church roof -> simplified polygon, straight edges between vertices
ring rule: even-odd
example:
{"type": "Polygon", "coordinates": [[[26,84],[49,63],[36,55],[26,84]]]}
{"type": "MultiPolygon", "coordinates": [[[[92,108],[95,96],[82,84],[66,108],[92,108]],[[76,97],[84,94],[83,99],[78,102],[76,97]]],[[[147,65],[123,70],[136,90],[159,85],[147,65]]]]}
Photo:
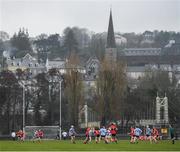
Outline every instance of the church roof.
{"type": "Polygon", "coordinates": [[[110,10],[109,24],[108,28],[107,41],[107,46],[105,47],[110,48],[116,48],[115,40],[114,31],[113,24],[112,13],[110,10]]]}

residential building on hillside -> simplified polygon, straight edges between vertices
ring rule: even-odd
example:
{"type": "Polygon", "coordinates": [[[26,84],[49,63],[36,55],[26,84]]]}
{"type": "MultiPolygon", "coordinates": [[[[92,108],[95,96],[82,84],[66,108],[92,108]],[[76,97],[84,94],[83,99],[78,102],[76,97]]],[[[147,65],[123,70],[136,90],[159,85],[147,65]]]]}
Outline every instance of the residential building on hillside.
{"type": "Polygon", "coordinates": [[[125,46],[127,43],[127,39],[119,34],[115,34],[115,41],[117,46],[125,46]]]}
{"type": "Polygon", "coordinates": [[[48,57],[46,60],[45,68],[46,66],[46,71],[50,71],[49,70],[54,68],[59,70],[61,73],[65,73],[65,67],[66,61],[59,58],[52,60],[49,61],[48,57]]]}
{"type": "Polygon", "coordinates": [[[89,58],[89,59],[86,63],[85,68],[86,66],[87,76],[87,77],[91,79],[95,79],[98,75],[99,70],[100,66],[100,62],[96,57],[93,57],[89,58]]]}
{"type": "Polygon", "coordinates": [[[83,74],[87,73],[86,72],[86,71],[85,67],[78,65],[72,65],[68,63],[68,60],[63,60],[59,58],[53,59],[55,60],[49,60],[47,57],[45,67],[46,67],[46,71],[49,71],[49,69],[55,69],[59,70],[60,73],[63,74],[67,72],[67,70],[74,70],[79,72],[83,74]]]}
{"type": "Polygon", "coordinates": [[[7,69],[15,73],[17,69],[21,69],[23,71],[28,69],[31,75],[34,76],[40,73],[45,72],[45,66],[43,64],[39,64],[37,59],[33,57],[29,54],[27,54],[22,58],[7,58],[6,65],[7,63],[7,69]]]}
{"type": "Polygon", "coordinates": [[[154,33],[150,31],[145,31],[143,34],[143,39],[141,43],[153,43],[154,41],[154,33]]]}

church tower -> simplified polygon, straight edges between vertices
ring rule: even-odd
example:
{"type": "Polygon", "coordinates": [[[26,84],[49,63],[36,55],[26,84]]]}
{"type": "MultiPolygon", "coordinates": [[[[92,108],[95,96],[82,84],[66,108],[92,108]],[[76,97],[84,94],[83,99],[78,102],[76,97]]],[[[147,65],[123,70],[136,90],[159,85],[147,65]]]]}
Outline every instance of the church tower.
{"type": "Polygon", "coordinates": [[[107,61],[112,62],[116,62],[117,60],[117,50],[115,40],[114,31],[113,22],[112,15],[112,11],[110,10],[109,24],[108,29],[107,37],[107,41],[105,53],[105,57],[107,61]]]}

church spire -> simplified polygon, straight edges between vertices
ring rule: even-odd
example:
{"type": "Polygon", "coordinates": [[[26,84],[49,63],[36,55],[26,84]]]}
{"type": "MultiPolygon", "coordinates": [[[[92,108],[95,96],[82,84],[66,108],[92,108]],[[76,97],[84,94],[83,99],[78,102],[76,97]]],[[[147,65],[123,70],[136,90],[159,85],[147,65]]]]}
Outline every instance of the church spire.
{"type": "Polygon", "coordinates": [[[112,16],[112,11],[110,10],[109,24],[108,28],[107,39],[107,46],[105,47],[110,48],[116,48],[115,40],[114,33],[113,23],[112,16]]]}

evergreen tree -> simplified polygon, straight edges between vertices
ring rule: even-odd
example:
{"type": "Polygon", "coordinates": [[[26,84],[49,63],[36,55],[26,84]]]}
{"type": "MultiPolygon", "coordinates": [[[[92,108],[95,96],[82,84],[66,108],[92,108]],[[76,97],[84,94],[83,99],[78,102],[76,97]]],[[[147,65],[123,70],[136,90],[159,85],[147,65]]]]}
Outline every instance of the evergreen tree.
{"type": "Polygon", "coordinates": [[[32,50],[30,42],[29,37],[28,31],[23,28],[24,29],[20,29],[17,35],[16,32],[13,36],[10,41],[12,45],[13,46],[17,49],[16,54],[17,57],[21,57],[25,55],[27,53],[32,53],[32,50]]]}
{"type": "Polygon", "coordinates": [[[63,45],[68,57],[69,57],[72,52],[77,52],[78,50],[78,44],[76,39],[75,38],[74,33],[72,29],[68,29],[70,30],[66,33],[64,41],[64,45],[63,45]]]}

